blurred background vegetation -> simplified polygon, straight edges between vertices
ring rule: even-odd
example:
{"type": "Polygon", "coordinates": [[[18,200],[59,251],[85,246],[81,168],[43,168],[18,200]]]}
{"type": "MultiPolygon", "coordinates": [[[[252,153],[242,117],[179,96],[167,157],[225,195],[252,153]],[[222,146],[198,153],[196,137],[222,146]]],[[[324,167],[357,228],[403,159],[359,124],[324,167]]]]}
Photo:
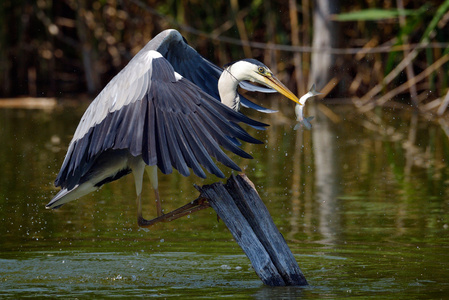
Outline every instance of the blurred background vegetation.
{"type": "Polygon", "coordinates": [[[330,98],[353,103],[362,111],[384,105],[399,107],[412,107],[437,115],[444,115],[449,102],[448,84],[449,80],[449,0],[418,1],[404,0],[358,0],[346,2],[333,0],[219,1],[177,0],[160,1],[156,0],[102,0],[98,1],[3,0],[0,7],[0,97],[54,97],[61,98],[88,93],[94,95],[153,37],[166,28],[177,28],[195,49],[208,59],[220,66],[232,61],[246,57],[254,57],[266,63],[293,90],[302,95],[313,82],[330,98]]]}

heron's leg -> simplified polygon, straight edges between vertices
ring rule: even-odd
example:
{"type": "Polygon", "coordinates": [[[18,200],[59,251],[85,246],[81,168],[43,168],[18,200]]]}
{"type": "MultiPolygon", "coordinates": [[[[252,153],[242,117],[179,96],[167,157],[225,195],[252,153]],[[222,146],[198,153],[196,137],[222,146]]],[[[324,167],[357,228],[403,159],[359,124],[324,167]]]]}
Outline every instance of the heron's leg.
{"type": "MultiPolygon", "coordinates": [[[[137,199],[138,211],[138,225],[141,227],[149,227],[155,224],[162,222],[168,222],[200,210],[210,207],[207,199],[201,197],[177,209],[166,214],[163,214],[162,211],[158,188],[157,166],[146,166],[145,169],[150,178],[151,183],[155,193],[156,198],[156,202],[158,217],[150,220],[147,220],[142,217],[141,198],[142,179],[140,176],[140,191],[137,191],[138,184],[136,178],[136,190],[138,195],[137,199]]],[[[143,176],[143,171],[140,171],[141,176],[143,176]]]]}
{"type": "Polygon", "coordinates": [[[142,211],[141,198],[142,190],[143,176],[145,168],[145,165],[142,160],[141,162],[137,162],[131,163],[134,177],[135,181],[136,192],[137,196],[136,200],[137,208],[137,212],[138,224],[142,218],[143,219],[142,215],[142,211]]]}
{"type": "Polygon", "coordinates": [[[159,195],[158,186],[158,182],[157,167],[156,165],[154,166],[148,166],[146,167],[146,171],[150,179],[155,195],[157,212],[157,216],[159,217],[163,215],[161,204],[161,201],[159,195]]]}

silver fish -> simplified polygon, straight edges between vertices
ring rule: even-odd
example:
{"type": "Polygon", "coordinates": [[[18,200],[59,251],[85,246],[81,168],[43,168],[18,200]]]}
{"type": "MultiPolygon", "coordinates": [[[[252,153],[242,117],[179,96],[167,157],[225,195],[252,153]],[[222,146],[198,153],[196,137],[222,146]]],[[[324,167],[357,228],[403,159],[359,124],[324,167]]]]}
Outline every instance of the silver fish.
{"type": "Polygon", "coordinates": [[[312,126],[310,122],[314,117],[312,116],[308,117],[304,117],[303,111],[306,101],[310,98],[321,94],[323,94],[316,91],[315,84],[313,84],[308,93],[307,93],[300,98],[299,103],[300,104],[296,104],[295,109],[296,116],[297,120],[299,123],[295,125],[294,130],[298,129],[302,126],[309,130],[313,127],[312,126]]]}

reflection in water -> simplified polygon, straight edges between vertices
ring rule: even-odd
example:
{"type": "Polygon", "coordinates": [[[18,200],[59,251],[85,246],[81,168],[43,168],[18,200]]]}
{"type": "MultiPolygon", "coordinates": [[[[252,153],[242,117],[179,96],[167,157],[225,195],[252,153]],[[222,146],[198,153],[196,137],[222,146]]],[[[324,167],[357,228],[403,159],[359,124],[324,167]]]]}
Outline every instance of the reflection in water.
{"type": "Polygon", "coordinates": [[[337,134],[333,129],[335,126],[319,109],[315,101],[311,107],[311,114],[315,116],[315,121],[312,133],[313,141],[313,150],[315,170],[315,180],[316,192],[315,196],[316,200],[319,205],[319,231],[323,236],[322,243],[327,244],[334,244],[337,240],[336,234],[341,226],[340,222],[338,202],[337,198],[339,190],[338,154],[336,142],[337,134]]]}
{"type": "Polygon", "coordinates": [[[309,234],[315,234],[316,229],[321,235],[319,239],[324,244],[332,244],[336,243],[338,230],[340,227],[340,217],[337,197],[339,190],[338,152],[336,143],[337,135],[336,131],[333,129],[335,125],[320,111],[316,105],[310,104],[308,115],[315,116],[312,131],[307,131],[303,129],[295,131],[295,149],[293,159],[292,188],[292,211],[290,221],[290,225],[292,229],[289,233],[289,237],[293,238],[302,228],[299,223],[299,219],[304,221],[304,230],[309,234]],[[305,135],[309,136],[311,132],[312,139],[312,143],[306,142],[305,135]],[[318,217],[315,223],[314,219],[317,212],[318,217]],[[301,205],[301,199],[304,199],[304,205],[301,205]],[[313,168],[313,172],[309,170],[313,168]],[[310,179],[314,176],[314,180],[310,179]]]}
{"type": "MultiPolygon", "coordinates": [[[[444,297],[448,293],[447,279],[449,267],[449,125],[443,118],[439,124],[429,123],[420,116],[382,110],[363,115],[355,114],[343,106],[333,106],[332,111],[346,119],[338,124],[331,123],[317,110],[307,113],[315,116],[312,131],[292,130],[295,123],[292,108],[290,113],[256,117],[272,125],[266,132],[251,131],[266,145],[245,145],[243,149],[254,156],[253,161],[233,157],[255,184],[261,196],[296,257],[311,287],[304,289],[275,289],[263,287],[226,227],[218,221],[213,210],[205,210],[174,222],[161,224],[146,231],[136,228],[133,177],[128,176],[55,211],[45,210],[44,206],[57,191],[52,185],[72,135],[84,109],[66,109],[49,112],[0,109],[0,222],[0,297],[36,296],[38,290],[47,295],[76,297],[101,290],[103,295],[135,296],[137,290],[140,295],[157,296],[167,295],[217,297],[235,295],[242,297],[271,298],[276,296],[312,298],[339,298],[350,294],[359,298],[390,295],[392,291],[424,298],[430,291],[435,298],[444,297]]],[[[193,184],[200,185],[217,181],[213,176],[204,181],[192,176],[186,179],[175,172],[170,176],[161,176],[161,195],[166,209],[173,209],[198,196],[193,184]]],[[[144,190],[145,210],[155,211],[150,188],[144,190]]]]}
{"type": "Polygon", "coordinates": [[[411,117],[409,129],[408,140],[404,143],[404,147],[406,152],[405,156],[406,160],[404,172],[406,177],[409,178],[410,176],[411,170],[414,163],[415,151],[414,152],[416,142],[417,132],[418,119],[418,115],[415,111],[411,117]]]}
{"type": "MultiPolygon", "coordinates": [[[[291,199],[291,210],[290,223],[291,229],[289,233],[289,238],[293,239],[295,235],[299,232],[302,227],[299,223],[303,219],[305,212],[301,215],[301,211],[305,209],[305,206],[301,205],[301,192],[303,192],[305,187],[302,183],[306,179],[302,177],[301,166],[302,164],[301,155],[304,151],[303,144],[303,130],[296,130],[293,157],[292,187],[291,188],[292,192],[291,199]]],[[[310,217],[304,219],[305,222],[311,221],[310,220],[311,211],[306,215],[310,217]]]]}

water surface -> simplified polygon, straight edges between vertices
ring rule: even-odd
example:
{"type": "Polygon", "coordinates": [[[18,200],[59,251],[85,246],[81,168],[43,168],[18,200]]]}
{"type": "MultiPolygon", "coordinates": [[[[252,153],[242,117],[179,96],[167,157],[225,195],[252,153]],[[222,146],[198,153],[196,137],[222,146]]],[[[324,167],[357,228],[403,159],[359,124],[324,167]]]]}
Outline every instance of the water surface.
{"type": "MultiPolygon", "coordinates": [[[[143,297],[217,298],[226,297],[263,299],[286,298],[322,299],[352,296],[408,299],[445,298],[449,291],[449,146],[447,121],[429,121],[427,117],[414,115],[410,112],[381,110],[365,114],[356,113],[354,107],[330,106],[332,121],[317,108],[310,107],[308,114],[315,115],[312,131],[293,131],[293,107],[272,115],[251,114],[255,118],[272,125],[261,133],[249,128],[251,133],[264,141],[265,145],[245,145],[244,149],[255,157],[251,161],[232,156],[254,183],[311,286],[271,288],[264,286],[251,268],[249,261],[211,208],[170,223],[160,224],[148,230],[139,229],[136,223],[135,191],[132,175],[105,186],[97,192],[52,211],[45,210],[45,205],[57,191],[53,184],[71,137],[85,108],[61,106],[51,111],[11,109],[0,109],[0,222],[0,297],[7,298],[46,296],[59,297],[143,297]]],[[[194,177],[185,178],[175,173],[169,176],[160,174],[160,187],[165,211],[176,208],[199,196],[192,184],[202,185],[220,180],[212,175],[205,180],[194,177]]],[[[149,183],[145,178],[144,209],[147,218],[155,214],[154,198],[149,183]]]]}

